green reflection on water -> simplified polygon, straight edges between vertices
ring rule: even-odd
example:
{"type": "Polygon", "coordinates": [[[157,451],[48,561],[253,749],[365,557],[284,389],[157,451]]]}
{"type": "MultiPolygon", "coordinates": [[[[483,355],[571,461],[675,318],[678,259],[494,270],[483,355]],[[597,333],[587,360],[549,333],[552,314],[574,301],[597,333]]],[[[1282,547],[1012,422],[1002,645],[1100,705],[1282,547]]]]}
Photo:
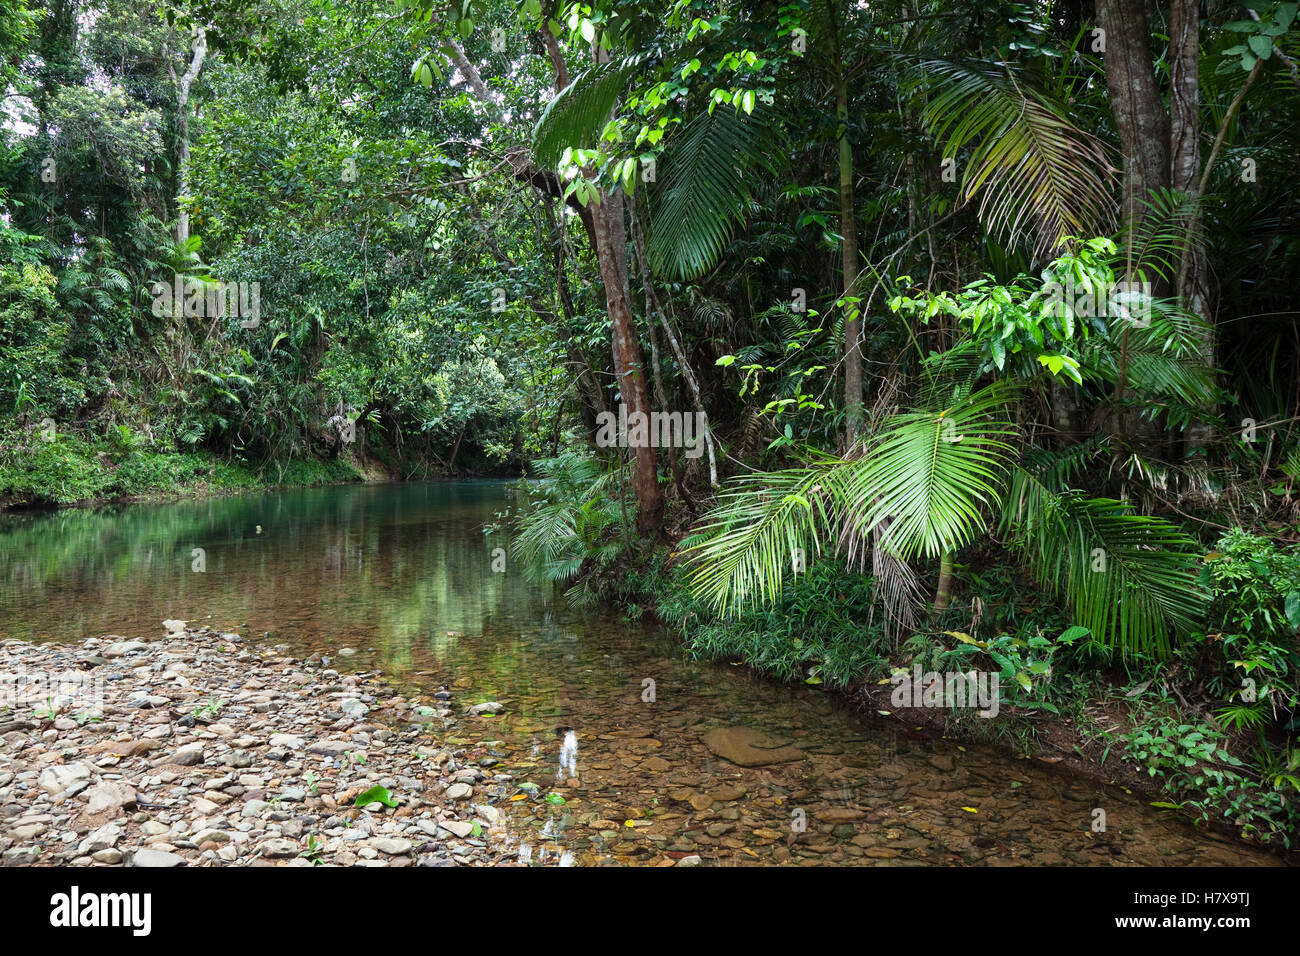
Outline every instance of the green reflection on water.
{"type": "MultiPolygon", "coordinates": [[[[884,845],[900,839],[910,862],[1085,863],[1274,862],[1256,850],[1208,843],[1184,825],[1163,818],[1133,797],[1063,777],[981,747],[960,751],[956,775],[931,765],[936,750],[952,755],[954,745],[906,738],[899,723],[865,724],[821,693],[754,680],[744,669],[685,663],[672,636],[651,625],[626,623],[610,612],[577,614],[517,572],[493,573],[491,551],[508,545],[501,534],[483,534],[512,494],[504,481],[331,487],[235,498],[0,518],[0,639],[72,641],[107,634],[161,639],[163,619],[180,618],[324,653],[353,647],[358,668],[380,667],[409,689],[424,692],[454,681],[456,707],[493,698],[507,703],[500,719],[462,721],[455,731],[482,754],[489,739],[519,776],[550,788],[559,770],[559,730],[576,727],[582,789],[567,793],[578,827],[563,842],[591,858],[650,859],[665,847],[739,863],[774,861],[786,841],[749,835],[787,832],[793,799],[815,821],[849,792],[852,804],[881,818],[836,835],[828,823],[809,836],[825,842],[811,862],[864,862],[864,849],[848,841],[853,832],[884,845]],[[701,741],[705,730],[740,724],[795,743],[807,759],[744,772],[709,752],[701,741]],[[739,784],[747,795],[722,810],[693,811],[683,798],[722,784],[739,784]],[[1090,839],[1087,811],[1102,804],[1124,828],[1109,844],[1090,839]],[[671,818],[629,838],[621,821],[647,808],[673,808],[671,818]],[[644,678],[656,680],[658,701],[648,705],[640,697],[644,678]],[[599,834],[612,821],[620,829],[612,848],[599,834]],[[192,571],[194,548],[205,550],[206,572],[192,571]],[[736,828],[736,836],[710,837],[709,828],[736,828]],[[978,816],[959,810],[978,803],[978,816]]],[[[551,810],[511,804],[512,827],[526,834],[550,820],[551,810]]]]}

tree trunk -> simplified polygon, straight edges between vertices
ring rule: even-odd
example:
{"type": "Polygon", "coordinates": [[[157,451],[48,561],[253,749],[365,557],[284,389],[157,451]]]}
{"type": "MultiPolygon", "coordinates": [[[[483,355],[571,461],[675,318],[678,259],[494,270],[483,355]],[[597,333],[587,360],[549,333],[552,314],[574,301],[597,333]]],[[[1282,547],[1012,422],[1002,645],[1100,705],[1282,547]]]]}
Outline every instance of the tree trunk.
{"type": "MultiPolygon", "coordinates": [[[[1198,69],[1199,65],[1199,0],[1173,0],[1170,16],[1170,49],[1171,187],[1194,197],[1200,194],[1198,69]]],[[[1179,264],[1176,281],[1176,293],[1193,313],[1205,323],[1201,344],[1202,360],[1208,368],[1216,364],[1216,339],[1209,310],[1208,263],[1200,232],[1201,217],[1198,209],[1188,224],[1187,241],[1179,264]]],[[[1206,422],[1194,421],[1187,428],[1186,447],[1188,451],[1204,448],[1210,437],[1210,427],[1206,422]]]]}
{"type": "Polygon", "coordinates": [[[189,194],[190,151],[189,143],[188,105],[192,86],[202,69],[206,55],[206,34],[202,28],[195,26],[192,31],[190,62],[184,74],[178,77],[172,64],[170,56],[167,57],[167,69],[177,90],[177,168],[178,174],[177,217],[177,240],[182,246],[188,241],[190,234],[189,214],[185,204],[189,194]]]}
{"type": "MultiPolygon", "coordinates": [[[[601,195],[599,207],[593,212],[598,264],[606,294],[607,312],[611,321],[611,346],[616,378],[621,402],[627,406],[629,417],[638,411],[648,416],[651,412],[635,320],[631,309],[626,268],[626,235],[623,219],[624,209],[622,192],[615,189],[601,195]]],[[[640,533],[657,539],[663,536],[663,497],[658,485],[656,452],[647,440],[635,448],[632,484],[638,503],[637,528],[640,533]]]]}
{"type": "Polygon", "coordinates": [[[1169,120],[1162,103],[1150,49],[1150,32],[1146,10],[1146,0],[1097,0],[1097,23],[1105,31],[1106,47],[1103,55],[1107,86],[1124,160],[1123,213],[1127,219],[1140,219],[1143,201],[1151,189],[1169,185],[1169,120]]]}
{"type": "MultiPolygon", "coordinates": [[[[664,386],[658,341],[655,329],[655,296],[634,204],[630,217],[634,251],[645,297],[645,314],[649,341],[651,349],[651,367],[656,400],[663,411],[670,411],[670,406],[664,386]]],[[[675,447],[670,447],[667,453],[676,491],[693,515],[697,506],[686,487],[678,452],[675,447]]]]}
{"type": "MultiPolygon", "coordinates": [[[[840,79],[837,92],[837,112],[840,118],[839,166],[842,245],[843,295],[846,300],[855,295],[858,266],[858,251],[854,208],[855,198],[853,182],[854,169],[851,150],[846,127],[848,112],[846,86],[840,79]]],[[[846,305],[848,313],[845,324],[845,353],[846,449],[858,440],[862,422],[863,362],[861,348],[862,321],[859,304],[849,301],[846,305]]]]}
{"type": "Polygon", "coordinates": [[[650,275],[643,237],[638,227],[638,223],[634,220],[633,238],[648,297],[647,321],[651,326],[657,316],[691,395],[694,409],[699,416],[702,430],[702,436],[708,460],[710,487],[718,487],[716,459],[712,434],[699,385],[686,354],[670,322],[669,317],[658,297],[650,275]]]}
{"type": "Polygon", "coordinates": [[[941,557],[938,581],[932,607],[932,619],[936,623],[951,604],[954,563],[954,556],[952,551],[945,551],[941,557]]]}
{"type": "MultiPolygon", "coordinates": [[[[542,205],[557,251],[554,260],[557,287],[561,304],[560,313],[531,292],[525,292],[525,300],[536,317],[553,331],[564,349],[570,365],[574,370],[580,398],[579,406],[589,441],[594,445],[600,413],[605,412],[604,397],[600,384],[569,329],[568,322],[572,316],[572,304],[569,298],[562,254],[562,225],[554,216],[550,198],[542,196],[542,205]]],[[[487,226],[467,187],[463,185],[459,189],[465,198],[470,216],[478,226],[487,248],[504,272],[518,275],[521,271],[515,262],[500,246],[487,226]]]]}
{"type": "MultiPolygon", "coordinates": [[[[601,196],[599,205],[595,209],[578,205],[578,212],[593,243],[606,295],[607,311],[611,321],[611,345],[616,378],[621,398],[630,413],[638,411],[648,415],[650,410],[635,320],[631,309],[627,273],[626,235],[621,191],[615,190],[601,196]]],[[[663,498],[659,489],[655,449],[647,442],[645,447],[634,449],[633,489],[638,501],[637,528],[644,534],[659,540],[663,535],[663,498]]],[[[534,167],[525,149],[506,150],[514,179],[530,183],[547,195],[562,196],[563,188],[555,174],[534,167]]],[[[448,52],[460,73],[485,109],[499,118],[500,112],[480,75],[454,39],[447,44],[448,52]]],[[[552,58],[552,64],[556,69],[556,93],[564,89],[568,76],[552,58]]]]}
{"type": "MultiPolygon", "coordinates": [[[[854,168],[851,145],[848,134],[849,111],[847,82],[844,71],[835,0],[827,0],[826,7],[830,28],[836,97],[840,215],[842,239],[841,256],[843,299],[853,296],[859,269],[855,219],[854,168]]],[[[845,343],[845,451],[857,441],[862,424],[862,357],[860,344],[862,322],[857,303],[846,302],[845,343]]]]}
{"type": "MultiPolygon", "coordinates": [[[[1105,31],[1104,67],[1111,105],[1123,155],[1123,218],[1129,225],[1139,223],[1145,216],[1144,203],[1152,190],[1169,186],[1170,123],[1156,79],[1145,0],[1096,0],[1098,26],[1105,31]]],[[[1122,332],[1120,372],[1114,393],[1116,431],[1120,439],[1115,453],[1119,456],[1135,429],[1122,405],[1127,391],[1127,359],[1129,328],[1122,332]]],[[[1159,439],[1150,421],[1136,429],[1141,447],[1151,450],[1159,439]]],[[[1162,296],[1167,290],[1156,288],[1155,293],[1162,296]]],[[[1132,248],[1126,251],[1131,261],[1132,248]]],[[[1126,271],[1125,280],[1133,279],[1126,271]]]]}

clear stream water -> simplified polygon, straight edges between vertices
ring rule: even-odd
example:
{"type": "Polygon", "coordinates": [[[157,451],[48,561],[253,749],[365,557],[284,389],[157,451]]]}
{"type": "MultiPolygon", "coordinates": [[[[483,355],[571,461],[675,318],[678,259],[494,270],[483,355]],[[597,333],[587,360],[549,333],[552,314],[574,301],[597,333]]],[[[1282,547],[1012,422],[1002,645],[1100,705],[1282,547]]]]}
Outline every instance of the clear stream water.
{"type": "Polygon", "coordinates": [[[980,864],[1275,865],[1272,855],[1191,826],[1125,792],[993,750],[914,735],[900,721],[864,719],[816,688],[775,686],[735,666],[687,662],[671,632],[608,612],[578,612],[513,569],[492,571],[492,551],[508,542],[483,530],[511,500],[507,483],[483,481],[331,487],[235,498],[0,517],[0,639],[71,641],[93,636],[160,637],[163,619],[178,618],[240,632],[250,639],[333,656],[339,669],[381,669],[411,694],[452,688],[456,707],[492,699],[507,705],[503,716],[461,720],[450,744],[478,748],[518,778],[567,795],[563,807],[536,801],[504,802],[511,839],[531,862],[652,863],[693,854],[723,866],[760,863],[910,865],[980,864]],[[763,767],[740,768],[714,754],[701,740],[709,730],[743,726],[763,748],[796,747],[799,758],[763,767]],[[1106,810],[1106,832],[1093,832],[1094,808],[1106,810]],[[206,571],[193,571],[195,548],[204,549],[206,571]],[[643,700],[646,679],[654,680],[655,701],[643,700]]]}

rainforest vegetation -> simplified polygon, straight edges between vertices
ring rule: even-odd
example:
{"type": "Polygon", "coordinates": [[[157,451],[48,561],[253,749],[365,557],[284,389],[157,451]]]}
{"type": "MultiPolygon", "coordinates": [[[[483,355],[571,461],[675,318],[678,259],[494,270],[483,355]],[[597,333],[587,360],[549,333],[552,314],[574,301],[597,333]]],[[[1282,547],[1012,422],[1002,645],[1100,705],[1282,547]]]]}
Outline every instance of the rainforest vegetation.
{"type": "Polygon", "coordinates": [[[607,601],[678,627],[689,651],[863,696],[899,667],[1001,673],[1002,720],[949,716],[955,732],[998,737],[1029,753],[1049,726],[1067,726],[1101,769],[1136,766],[1169,806],[1284,848],[1300,831],[1300,307],[1300,92],[1298,4],[1255,0],[958,0],[954,2],[494,0],[0,0],[0,500],[17,507],[338,481],[492,475],[526,479],[526,505],[505,516],[518,558],[576,602],[607,601]],[[679,427],[639,431],[639,415],[674,414],[679,427]]]}

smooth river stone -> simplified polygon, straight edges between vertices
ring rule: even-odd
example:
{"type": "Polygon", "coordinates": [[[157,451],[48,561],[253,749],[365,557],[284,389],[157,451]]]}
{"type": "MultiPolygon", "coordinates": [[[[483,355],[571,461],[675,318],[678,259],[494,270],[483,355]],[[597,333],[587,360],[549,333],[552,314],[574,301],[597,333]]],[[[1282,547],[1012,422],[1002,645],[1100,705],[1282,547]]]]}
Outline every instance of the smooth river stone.
{"type": "Polygon", "coordinates": [[[768,735],[752,727],[734,726],[711,730],[701,738],[705,746],[716,755],[740,767],[756,767],[797,761],[804,758],[804,753],[796,747],[779,745],[768,735]]]}

